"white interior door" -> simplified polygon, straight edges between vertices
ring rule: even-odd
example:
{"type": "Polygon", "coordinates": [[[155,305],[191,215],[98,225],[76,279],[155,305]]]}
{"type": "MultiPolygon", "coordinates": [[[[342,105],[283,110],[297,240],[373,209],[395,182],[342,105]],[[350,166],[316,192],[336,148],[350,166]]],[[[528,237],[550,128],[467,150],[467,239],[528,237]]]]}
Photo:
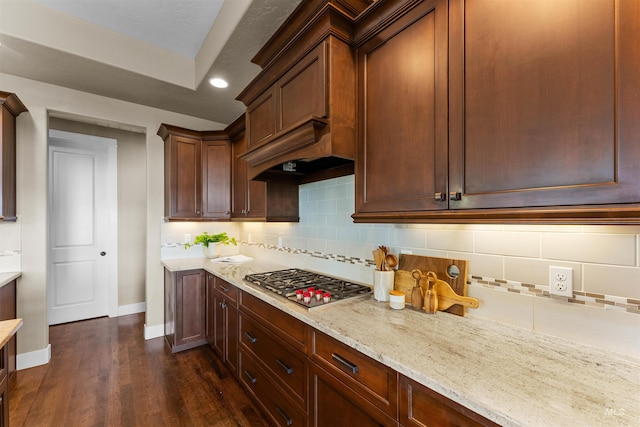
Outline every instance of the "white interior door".
{"type": "Polygon", "coordinates": [[[49,177],[48,200],[49,222],[48,315],[50,325],[109,315],[117,315],[117,213],[116,140],[66,132],[49,130],[49,177]]]}

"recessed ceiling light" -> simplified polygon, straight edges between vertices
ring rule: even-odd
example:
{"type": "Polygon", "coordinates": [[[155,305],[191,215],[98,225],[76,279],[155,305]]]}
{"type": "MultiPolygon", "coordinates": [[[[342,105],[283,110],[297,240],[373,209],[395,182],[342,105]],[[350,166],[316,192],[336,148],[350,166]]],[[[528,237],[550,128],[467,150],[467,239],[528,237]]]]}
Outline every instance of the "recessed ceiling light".
{"type": "Polygon", "coordinates": [[[218,78],[213,78],[209,80],[209,81],[212,86],[219,88],[224,88],[228,87],[228,83],[224,79],[218,78]]]}

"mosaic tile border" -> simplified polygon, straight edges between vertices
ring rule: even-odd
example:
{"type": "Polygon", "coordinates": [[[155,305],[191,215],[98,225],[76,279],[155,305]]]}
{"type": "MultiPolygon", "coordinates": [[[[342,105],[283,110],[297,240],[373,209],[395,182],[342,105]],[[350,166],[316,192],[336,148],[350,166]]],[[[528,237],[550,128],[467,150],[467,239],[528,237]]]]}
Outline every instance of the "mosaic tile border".
{"type": "Polygon", "coordinates": [[[311,251],[304,249],[299,249],[283,247],[279,247],[275,245],[271,245],[260,243],[248,243],[243,241],[239,243],[249,246],[254,246],[256,247],[294,254],[307,255],[316,258],[331,260],[350,264],[368,266],[373,267],[375,264],[373,260],[363,260],[360,258],[354,257],[350,257],[343,255],[329,254],[317,251],[311,251]]]}
{"type": "Polygon", "coordinates": [[[548,285],[539,285],[529,284],[513,281],[470,275],[466,283],[471,286],[480,286],[500,291],[516,293],[535,297],[550,298],[557,300],[562,300],[570,303],[636,314],[640,314],[640,300],[617,296],[577,291],[573,291],[573,297],[565,297],[550,295],[548,285]]]}

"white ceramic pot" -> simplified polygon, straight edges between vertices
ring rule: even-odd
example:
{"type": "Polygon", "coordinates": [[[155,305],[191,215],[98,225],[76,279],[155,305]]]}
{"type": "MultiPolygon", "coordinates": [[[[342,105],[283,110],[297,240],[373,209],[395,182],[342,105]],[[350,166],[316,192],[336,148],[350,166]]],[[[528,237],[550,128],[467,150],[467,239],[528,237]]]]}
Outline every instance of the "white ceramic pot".
{"type": "Polygon", "coordinates": [[[217,258],[221,256],[222,252],[222,244],[220,243],[209,243],[209,245],[205,247],[204,248],[204,253],[205,257],[210,258],[217,258]]]}

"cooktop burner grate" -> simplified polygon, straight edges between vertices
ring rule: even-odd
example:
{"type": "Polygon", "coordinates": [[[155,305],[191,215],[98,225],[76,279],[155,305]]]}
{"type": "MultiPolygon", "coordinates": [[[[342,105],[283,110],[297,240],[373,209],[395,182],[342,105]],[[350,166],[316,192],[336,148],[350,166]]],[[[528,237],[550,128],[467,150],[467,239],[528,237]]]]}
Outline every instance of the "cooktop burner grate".
{"type": "Polygon", "coordinates": [[[295,302],[308,308],[324,305],[354,297],[369,294],[372,289],[368,286],[315,272],[299,269],[287,269],[276,271],[246,275],[244,279],[258,286],[262,287],[287,298],[295,302]],[[295,292],[299,290],[304,291],[310,288],[314,288],[314,292],[320,290],[322,291],[322,296],[329,292],[330,296],[328,303],[322,298],[316,299],[314,293],[308,302],[299,299],[295,292]]]}

